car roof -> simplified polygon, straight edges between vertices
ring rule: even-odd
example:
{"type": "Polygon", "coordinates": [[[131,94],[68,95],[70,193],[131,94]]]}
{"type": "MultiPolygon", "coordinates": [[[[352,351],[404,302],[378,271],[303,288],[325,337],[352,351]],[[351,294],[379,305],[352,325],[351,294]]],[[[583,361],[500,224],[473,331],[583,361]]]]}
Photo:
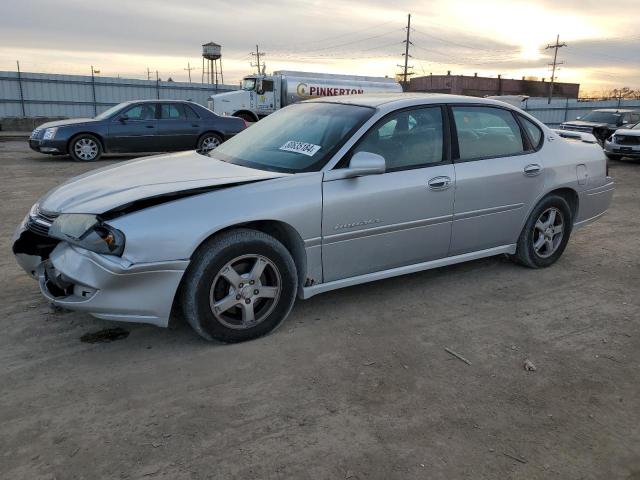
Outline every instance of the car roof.
{"type": "Polygon", "coordinates": [[[122,102],[123,104],[154,103],[184,103],[200,105],[190,100],[163,99],[145,99],[143,100],[133,100],[122,102]]]}
{"type": "Polygon", "coordinates": [[[482,104],[513,107],[505,102],[485,98],[435,93],[405,92],[403,93],[385,93],[345,95],[319,98],[304,101],[307,103],[335,103],[362,106],[376,108],[384,106],[390,108],[401,108],[407,106],[431,104],[457,103],[482,104]]]}

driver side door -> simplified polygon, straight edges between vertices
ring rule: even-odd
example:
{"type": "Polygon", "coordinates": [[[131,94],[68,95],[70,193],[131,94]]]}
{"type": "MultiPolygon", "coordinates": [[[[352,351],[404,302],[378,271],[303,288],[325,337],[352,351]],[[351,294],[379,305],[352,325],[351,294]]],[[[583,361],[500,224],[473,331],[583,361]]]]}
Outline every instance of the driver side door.
{"type": "Polygon", "coordinates": [[[157,134],[156,104],[144,102],[130,107],[116,116],[110,123],[107,142],[109,151],[116,152],[137,152],[152,151],[156,145],[155,138],[157,134]],[[126,120],[120,120],[124,114],[128,117],[126,120]]]}
{"type": "Polygon", "coordinates": [[[455,174],[450,158],[448,122],[444,121],[446,113],[439,107],[424,107],[395,112],[386,116],[368,131],[338,166],[346,166],[351,156],[360,151],[375,153],[385,157],[387,171],[382,174],[335,180],[326,179],[323,183],[322,255],[324,283],[447,257],[451,236],[455,174]]]}

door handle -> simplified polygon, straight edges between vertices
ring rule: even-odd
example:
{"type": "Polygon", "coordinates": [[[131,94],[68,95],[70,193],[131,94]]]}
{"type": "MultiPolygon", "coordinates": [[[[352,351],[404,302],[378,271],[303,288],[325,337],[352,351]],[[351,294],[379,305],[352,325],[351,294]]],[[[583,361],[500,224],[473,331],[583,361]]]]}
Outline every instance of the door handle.
{"type": "Polygon", "coordinates": [[[535,176],[539,174],[542,170],[542,167],[538,164],[528,164],[524,169],[523,173],[527,176],[535,176]]]}
{"type": "Polygon", "coordinates": [[[200,126],[197,124],[193,124],[190,126],[198,128],[200,126]]]}
{"type": "Polygon", "coordinates": [[[451,178],[446,176],[441,176],[432,178],[428,181],[428,185],[431,190],[435,190],[437,191],[441,190],[445,190],[449,188],[451,184],[451,178]]]}
{"type": "Polygon", "coordinates": [[[146,125],[146,128],[154,128],[154,126],[152,125],[146,125]]]}

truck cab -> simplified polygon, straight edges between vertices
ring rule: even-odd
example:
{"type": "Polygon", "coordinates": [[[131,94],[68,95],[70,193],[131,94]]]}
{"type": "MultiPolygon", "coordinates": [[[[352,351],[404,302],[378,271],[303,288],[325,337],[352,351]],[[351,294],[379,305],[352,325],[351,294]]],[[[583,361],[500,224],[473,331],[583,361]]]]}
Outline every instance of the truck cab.
{"type": "Polygon", "coordinates": [[[280,98],[277,92],[279,84],[279,80],[277,77],[265,75],[251,75],[243,78],[240,90],[213,95],[209,97],[208,104],[208,108],[217,114],[225,116],[237,116],[244,119],[249,122],[254,122],[280,108],[280,98]]]}

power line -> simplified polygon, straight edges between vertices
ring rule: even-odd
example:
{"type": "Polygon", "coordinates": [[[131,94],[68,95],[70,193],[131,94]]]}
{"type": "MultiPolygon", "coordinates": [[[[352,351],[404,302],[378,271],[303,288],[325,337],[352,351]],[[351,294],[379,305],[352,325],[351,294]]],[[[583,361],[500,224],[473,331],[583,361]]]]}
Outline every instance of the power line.
{"type": "Polygon", "coordinates": [[[561,44],[559,42],[559,33],[557,36],[556,42],[553,46],[549,44],[545,49],[554,49],[554,57],[552,65],[551,63],[552,69],[552,73],[550,85],[549,84],[548,104],[550,104],[553,93],[554,84],[555,78],[556,67],[564,63],[565,62],[557,62],[557,57],[558,49],[567,46],[566,42],[561,44]]]}

